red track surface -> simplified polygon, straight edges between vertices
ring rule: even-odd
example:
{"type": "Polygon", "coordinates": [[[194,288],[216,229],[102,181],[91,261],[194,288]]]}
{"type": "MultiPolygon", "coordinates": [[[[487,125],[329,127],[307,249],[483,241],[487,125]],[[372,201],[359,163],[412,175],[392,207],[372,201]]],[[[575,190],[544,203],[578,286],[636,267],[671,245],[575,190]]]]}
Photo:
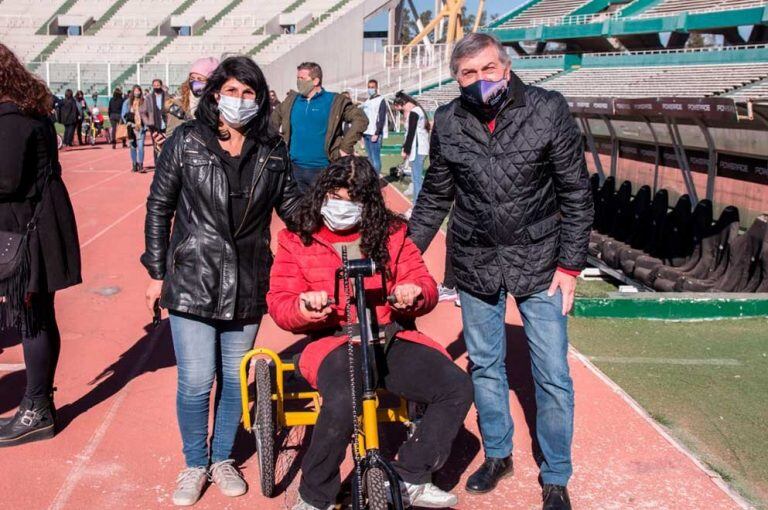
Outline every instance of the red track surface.
{"type": "MultiPolygon", "coordinates": [[[[63,336],[63,348],[56,382],[58,389],[56,397],[64,427],[54,440],[0,451],[0,507],[37,509],[168,508],[176,474],[183,464],[174,408],[176,378],[175,363],[167,325],[147,333],[151,318],[142,301],[147,277],[138,260],[143,246],[144,203],[152,175],[130,174],[128,152],[101,147],[62,153],[63,172],[75,206],[83,252],[84,284],[59,294],[57,308],[63,336]]],[[[575,509],[739,508],[737,504],[697,464],[669,441],[618,393],[577,357],[570,358],[576,393],[576,430],[573,451],[575,471],[570,488],[575,509]]],[[[540,497],[525,410],[531,412],[533,398],[525,344],[518,316],[513,308],[508,317],[510,396],[515,422],[515,477],[504,481],[493,494],[472,497],[461,490],[466,474],[483,460],[474,412],[470,413],[447,468],[435,478],[444,488],[453,488],[460,496],[460,509],[540,509],[540,497]]],[[[196,508],[289,508],[294,501],[298,476],[288,477],[287,490],[271,501],[258,494],[258,472],[250,437],[243,433],[238,437],[237,456],[253,489],[245,496],[234,500],[220,496],[215,487],[208,490],[196,508]]],[[[445,345],[463,368],[467,364],[459,311],[451,304],[441,304],[434,313],[420,321],[420,328],[445,345]]],[[[10,415],[20,400],[24,385],[23,371],[10,365],[23,363],[20,345],[2,338],[0,341],[0,415],[10,415]]],[[[266,319],[256,344],[282,350],[296,340],[266,319]]],[[[438,280],[442,274],[444,254],[443,237],[439,235],[425,259],[438,280]]],[[[394,189],[385,190],[392,209],[403,211],[409,205],[394,189]]],[[[283,471],[298,451],[298,447],[283,454],[283,471]]],[[[295,444],[303,434],[297,429],[290,438],[295,444]]]]}

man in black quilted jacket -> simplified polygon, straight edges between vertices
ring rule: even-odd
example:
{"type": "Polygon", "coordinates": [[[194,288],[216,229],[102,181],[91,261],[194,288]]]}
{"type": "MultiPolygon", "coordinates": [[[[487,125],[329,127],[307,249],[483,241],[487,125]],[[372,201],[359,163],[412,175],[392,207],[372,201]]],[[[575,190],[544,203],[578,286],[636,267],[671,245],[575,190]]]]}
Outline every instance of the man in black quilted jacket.
{"type": "Polygon", "coordinates": [[[468,478],[466,489],[473,494],[492,491],[500,479],[511,474],[513,425],[509,407],[509,390],[505,365],[506,343],[505,311],[508,293],[516,299],[528,340],[537,405],[536,432],[543,456],[542,471],[544,510],[571,508],[566,487],[572,473],[571,444],[573,429],[573,388],[567,361],[567,315],[572,306],[577,275],[585,265],[589,233],[593,218],[593,206],[580,133],[561,93],[523,84],[511,70],[510,58],[497,39],[487,34],[470,34],[455,45],[450,68],[461,88],[461,97],[436,110],[431,138],[430,165],[410,221],[410,235],[422,251],[426,250],[453,204],[452,232],[454,241],[453,261],[461,299],[465,341],[472,364],[475,399],[486,458],[482,466],[468,478]]]}

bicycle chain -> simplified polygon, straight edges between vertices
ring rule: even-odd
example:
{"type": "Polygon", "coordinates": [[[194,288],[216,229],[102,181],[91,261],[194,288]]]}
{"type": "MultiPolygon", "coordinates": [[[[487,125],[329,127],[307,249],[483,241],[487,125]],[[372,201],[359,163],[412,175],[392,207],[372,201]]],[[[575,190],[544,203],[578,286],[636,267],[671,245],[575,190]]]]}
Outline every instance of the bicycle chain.
{"type": "MultiPolygon", "coordinates": [[[[344,245],[342,249],[343,279],[344,289],[346,297],[345,308],[346,327],[348,339],[349,374],[350,378],[352,406],[353,436],[352,440],[353,446],[353,456],[357,489],[353,497],[356,497],[361,509],[363,505],[362,474],[361,459],[359,451],[359,431],[358,410],[356,394],[356,382],[354,356],[353,335],[353,330],[351,316],[351,286],[348,271],[348,256],[347,249],[344,245]]],[[[360,312],[358,309],[358,316],[360,312]]]]}

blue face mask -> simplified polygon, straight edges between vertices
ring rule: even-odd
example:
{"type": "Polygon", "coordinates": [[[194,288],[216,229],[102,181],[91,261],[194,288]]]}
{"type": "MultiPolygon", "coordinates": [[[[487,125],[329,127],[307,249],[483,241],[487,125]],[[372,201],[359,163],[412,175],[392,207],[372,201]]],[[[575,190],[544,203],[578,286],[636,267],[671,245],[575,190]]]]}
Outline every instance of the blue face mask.
{"type": "Polygon", "coordinates": [[[495,118],[508,96],[509,81],[503,78],[497,81],[478,80],[470,85],[460,88],[462,99],[465,103],[483,116],[485,121],[495,118]]]}
{"type": "Polygon", "coordinates": [[[194,80],[190,80],[189,83],[190,89],[192,93],[195,97],[200,97],[202,94],[206,85],[206,83],[202,81],[194,80]]]}

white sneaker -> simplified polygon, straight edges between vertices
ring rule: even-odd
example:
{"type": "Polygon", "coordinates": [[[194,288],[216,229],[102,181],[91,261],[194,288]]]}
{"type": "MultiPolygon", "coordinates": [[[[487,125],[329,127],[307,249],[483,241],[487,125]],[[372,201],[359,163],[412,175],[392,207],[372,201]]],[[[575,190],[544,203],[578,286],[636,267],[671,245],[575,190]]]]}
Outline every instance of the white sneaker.
{"type": "Polygon", "coordinates": [[[457,292],[456,300],[454,302],[455,306],[461,308],[461,304],[460,297],[457,292]]]}
{"type": "Polygon", "coordinates": [[[331,505],[326,508],[322,508],[316,507],[306,502],[302,499],[300,495],[297,498],[296,504],[292,508],[292,510],[334,510],[334,505],[331,505]]]}
{"type": "Polygon", "coordinates": [[[443,284],[438,285],[439,302],[448,301],[454,301],[458,299],[458,293],[455,288],[451,288],[445,287],[443,284]]]}
{"type": "Polygon", "coordinates": [[[177,506],[190,506],[195,504],[199,499],[208,477],[206,468],[201,467],[195,468],[188,468],[182,471],[178,476],[176,480],[176,488],[172,497],[173,504],[177,506]]]}
{"type": "Polygon", "coordinates": [[[211,480],[219,489],[222,494],[229,497],[237,497],[246,493],[247,489],[247,485],[241,474],[234,465],[234,460],[230,459],[213,464],[210,469],[210,476],[211,480]]]}
{"type": "Polygon", "coordinates": [[[410,220],[412,215],[413,209],[413,207],[412,207],[407,210],[407,211],[403,213],[403,217],[407,220],[410,220]]]}
{"type": "MultiPolygon", "coordinates": [[[[418,484],[414,484],[400,481],[400,488],[403,499],[403,504],[407,507],[440,508],[455,507],[458,503],[458,497],[451,493],[442,490],[432,483],[418,484]]],[[[391,505],[391,495],[388,490],[387,497],[391,505]]]]}

